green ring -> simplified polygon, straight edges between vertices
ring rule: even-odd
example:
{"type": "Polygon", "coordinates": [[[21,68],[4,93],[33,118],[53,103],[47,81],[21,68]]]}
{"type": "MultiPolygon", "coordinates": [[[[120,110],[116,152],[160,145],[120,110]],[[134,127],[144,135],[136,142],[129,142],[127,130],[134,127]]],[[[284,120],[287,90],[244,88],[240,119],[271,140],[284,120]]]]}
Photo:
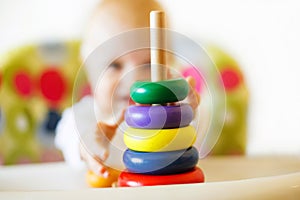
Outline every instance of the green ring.
{"type": "Polygon", "coordinates": [[[186,98],[188,94],[189,90],[189,86],[185,79],[180,78],[178,79],[166,80],[155,82],[136,82],[131,86],[130,91],[130,95],[133,100],[134,101],[138,103],[145,104],[162,104],[180,101],[186,98]]]}

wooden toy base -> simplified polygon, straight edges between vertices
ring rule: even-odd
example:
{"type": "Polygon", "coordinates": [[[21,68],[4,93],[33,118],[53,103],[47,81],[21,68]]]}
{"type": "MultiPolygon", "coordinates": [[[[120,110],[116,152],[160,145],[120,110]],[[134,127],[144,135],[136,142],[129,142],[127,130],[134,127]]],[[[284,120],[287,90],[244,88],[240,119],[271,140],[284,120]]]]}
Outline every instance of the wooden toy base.
{"type": "Polygon", "coordinates": [[[206,183],[159,186],[140,187],[134,188],[111,188],[89,189],[84,179],[86,172],[85,170],[79,171],[72,170],[64,163],[39,164],[12,166],[4,166],[0,167],[0,199],[41,199],[45,200],[50,199],[127,199],[153,199],[157,198],[162,199],[199,199],[204,196],[206,200],[215,199],[223,200],[228,199],[294,199],[300,196],[300,157],[256,157],[252,158],[240,157],[211,157],[200,161],[200,165],[204,172],[206,177],[206,183]]]}

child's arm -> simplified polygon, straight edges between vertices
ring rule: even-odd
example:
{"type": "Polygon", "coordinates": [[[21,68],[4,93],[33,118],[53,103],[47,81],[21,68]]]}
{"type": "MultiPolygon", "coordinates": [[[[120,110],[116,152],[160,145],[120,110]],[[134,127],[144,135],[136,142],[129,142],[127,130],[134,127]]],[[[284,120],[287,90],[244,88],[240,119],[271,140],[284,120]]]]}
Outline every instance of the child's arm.
{"type": "Polygon", "coordinates": [[[65,162],[72,167],[77,169],[81,169],[84,168],[84,162],[81,160],[78,146],[79,142],[79,138],[77,132],[77,128],[76,123],[74,119],[74,114],[72,108],[69,108],[64,111],[62,115],[62,119],[60,120],[56,129],[56,131],[55,140],[54,140],[56,148],[58,148],[63,154],[65,162]]]}
{"type": "Polygon", "coordinates": [[[123,111],[120,116],[116,123],[112,125],[102,122],[98,122],[97,127],[97,129],[95,133],[95,139],[100,148],[104,149],[103,150],[101,154],[97,156],[90,153],[89,152],[83,145],[80,145],[80,153],[81,157],[86,163],[89,169],[93,171],[96,175],[106,177],[109,175],[109,171],[107,170],[107,166],[105,166],[104,162],[108,157],[109,153],[108,148],[110,142],[113,138],[116,132],[119,125],[120,124],[124,121],[124,115],[125,111],[123,111]]]}
{"type": "MultiPolygon", "coordinates": [[[[109,125],[102,123],[97,124],[95,116],[94,105],[94,99],[91,97],[84,97],[81,101],[77,103],[72,107],[67,109],[63,112],[62,117],[56,129],[55,146],[62,151],[65,160],[68,164],[74,168],[81,169],[85,167],[85,163],[96,172],[96,168],[99,168],[99,163],[95,162],[101,159],[105,160],[108,154],[107,150],[109,142],[113,136],[117,125],[109,125]],[[87,153],[93,150],[91,153],[97,153],[97,156],[91,156],[87,153]],[[90,148],[88,152],[84,147],[85,145],[90,148]],[[81,140],[85,141],[85,144],[81,144],[80,141],[81,140]],[[106,131],[106,135],[101,133],[106,131]],[[107,130],[101,132],[100,130],[105,130],[103,129],[107,130]],[[84,158],[84,163],[82,158],[84,158]]],[[[124,120],[122,118],[116,123],[120,123],[120,120],[124,120]]]]}

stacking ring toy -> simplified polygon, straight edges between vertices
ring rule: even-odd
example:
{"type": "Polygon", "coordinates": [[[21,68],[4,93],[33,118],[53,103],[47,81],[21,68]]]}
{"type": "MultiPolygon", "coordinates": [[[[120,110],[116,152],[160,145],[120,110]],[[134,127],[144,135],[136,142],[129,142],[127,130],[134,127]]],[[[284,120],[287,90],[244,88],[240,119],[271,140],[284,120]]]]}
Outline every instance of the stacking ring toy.
{"type": "Polygon", "coordinates": [[[181,104],[173,106],[163,106],[159,105],[155,106],[130,106],[126,111],[125,116],[125,120],[128,125],[135,128],[154,129],[160,129],[175,128],[184,127],[189,125],[193,118],[193,110],[189,104],[181,104]]]}
{"type": "Polygon", "coordinates": [[[166,80],[154,82],[135,82],[132,86],[130,90],[130,95],[133,100],[134,101],[141,104],[162,104],[180,101],[184,99],[188,95],[189,87],[188,83],[184,79],[180,78],[178,79],[166,80]]]}
{"type": "Polygon", "coordinates": [[[186,126],[188,127],[169,129],[138,129],[130,127],[125,131],[124,136],[124,141],[127,147],[132,150],[146,152],[169,151],[173,151],[177,150],[186,149],[193,145],[196,139],[196,129],[192,126],[186,126]]]}
{"type": "Polygon", "coordinates": [[[194,168],[197,164],[199,158],[197,149],[195,147],[191,147],[191,148],[182,150],[165,152],[157,152],[153,153],[147,152],[141,152],[133,151],[128,149],[124,152],[123,157],[123,162],[126,166],[127,170],[133,173],[154,174],[156,175],[165,174],[165,175],[170,174],[182,173],[190,170],[194,168]]]}
{"type": "Polygon", "coordinates": [[[200,183],[204,182],[204,175],[201,169],[197,167],[190,171],[185,173],[168,175],[148,175],[132,173],[123,171],[120,175],[118,181],[118,186],[123,187],[149,186],[158,185],[180,184],[196,183],[200,183]]]}

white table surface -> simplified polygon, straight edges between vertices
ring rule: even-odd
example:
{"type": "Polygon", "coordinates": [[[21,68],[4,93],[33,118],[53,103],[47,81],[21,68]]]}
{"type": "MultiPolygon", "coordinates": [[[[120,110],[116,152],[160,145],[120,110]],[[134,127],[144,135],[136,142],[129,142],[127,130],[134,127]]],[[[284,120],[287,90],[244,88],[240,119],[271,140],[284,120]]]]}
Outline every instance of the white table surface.
{"type": "Polygon", "coordinates": [[[73,199],[131,199],[153,199],[157,198],[162,199],[199,199],[205,197],[204,199],[282,199],[300,199],[300,157],[258,157],[254,158],[236,157],[214,157],[201,160],[199,164],[205,173],[206,177],[206,183],[200,184],[194,184],[163,186],[158,186],[134,188],[108,188],[94,189],[88,188],[84,181],[84,177],[85,171],[78,171],[71,169],[64,163],[35,164],[15,166],[6,166],[0,167],[0,199],[73,199]]]}

